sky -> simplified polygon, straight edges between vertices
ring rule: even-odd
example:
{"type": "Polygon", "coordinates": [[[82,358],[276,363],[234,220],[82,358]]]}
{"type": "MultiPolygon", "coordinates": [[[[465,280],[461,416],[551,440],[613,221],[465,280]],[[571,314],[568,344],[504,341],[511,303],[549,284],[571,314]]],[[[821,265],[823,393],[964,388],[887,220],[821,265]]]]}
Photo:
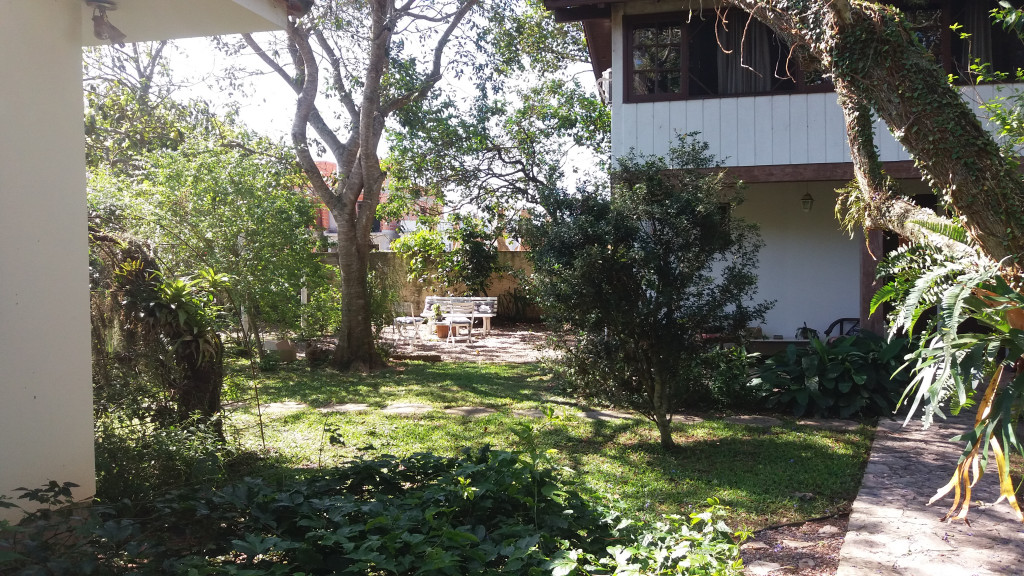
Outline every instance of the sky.
{"type": "MultiPolygon", "coordinates": [[[[266,69],[262,61],[249,51],[237,56],[229,56],[217,50],[209,38],[194,38],[174,41],[177,51],[169,58],[177,80],[185,82],[185,87],[178,93],[182,97],[198,97],[208,101],[220,112],[226,111],[230,102],[238,102],[239,119],[252,130],[274,139],[281,139],[290,144],[290,133],[296,98],[294,91],[277,74],[265,73],[248,78],[249,87],[245,93],[226,93],[216,81],[230,65],[240,65],[252,70],[262,71],[266,69]]],[[[456,82],[446,78],[438,87],[463,94],[467,99],[472,97],[473,89],[470,81],[456,82]]],[[[257,42],[266,37],[268,33],[253,35],[257,42]]],[[[328,155],[317,160],[334,160],[328,155]]],[[[387,140],[382,138],[382,153],[387,140]]]]}

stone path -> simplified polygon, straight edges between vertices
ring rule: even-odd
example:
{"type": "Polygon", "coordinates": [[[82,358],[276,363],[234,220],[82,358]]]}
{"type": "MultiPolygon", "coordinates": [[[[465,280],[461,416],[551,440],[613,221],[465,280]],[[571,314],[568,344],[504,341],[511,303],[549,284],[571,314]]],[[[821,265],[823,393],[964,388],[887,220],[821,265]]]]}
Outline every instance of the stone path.
{"type": "Polygon", "coordinates": [[[975,487],[969,517],[971,524],[939,522],[953,501],[950,495],[930,506],[925,504],[951,477],[963,445],[947,440],[971,427],[974,417],[962,417],[938,422],[926,431],[922,429],[919,422],[913,422],[903,429],[900,422],[884,421],[879,424],[861,488],[854,503],[836,576],[910,575],[915,576],[1024,576],[1024,525],[1014,520],[1006,503],[992,505],[998,496],[998,481],[993,472],[984,476],[975,487]]]}

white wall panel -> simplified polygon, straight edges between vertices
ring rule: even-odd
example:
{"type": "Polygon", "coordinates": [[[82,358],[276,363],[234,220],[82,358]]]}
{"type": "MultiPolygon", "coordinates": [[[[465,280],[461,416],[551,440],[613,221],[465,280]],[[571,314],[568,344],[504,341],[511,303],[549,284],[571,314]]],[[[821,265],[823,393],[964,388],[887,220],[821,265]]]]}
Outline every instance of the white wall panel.
{"type": "Polygon", "coordinates": [[[702,138],[710,144],[710,152],[720,159],[722,157],[721,150],[721,143],[723,138],[722,129],[721,100],[717,99],[713,99],[704,101],[703,110],[703,116],[702,120],[703,128],[702,138]]]}
{"type": "Polygon", "coordinates": [[[790,125],[790,157],[789,162],[793,164],[803,164],[808,162],[808,125],[807,94],[797,94],[789,97],[790,113],[789,119],[790,125]]]}
{"type": "MultiPolygon", "coordinates": [[[[704,130],[704,119],[703,110],[706,100],[687,100],[685,104],[686,117],[685,132],[700,132],[703,136],[704,130]]],[[[664,107],[664,104],[659,105],[664,107]]]]}
{"type": "Polygon", "coordinates": [[[754,165],[756,161],[756,115],[752,100],[747,98],[734,99],[737,105],[738,115],[738,154],[731,162],[727,160],[727,165],[741,166],[746,165],[754,165]]]}
{"type": "MultiPolygon", "coordinates": [[[[655,104],[651,103],[636,104],[636,118],[635,129],[636,127],[635,146],[637,151],[649,154],[658,153],[655,143],[655,104]]],[[[661,117],[665,116],[664,111],[660,110],[658,116],[661,117]]]]}
{"type": "Polygon", "coordinates": [[[827,162],[827,145],[828,135],[825,128],[826,120],[826,109],[829,104],[828,100],[835,101],[834,95],[821,93],[807,94],[807,114],[808,146],[807,162],[814,164],[827,162]]]}
{"type": "Polygon", "coordinates": [[[720,99],[719,102],[721,118],[720,123],[720,139],[717,152],[718,159],[728,165],[736,165],[739,149],[738,143],[740,130],[739,126],[738,99],[720,99]]]}
{"type": "Polygon", "coordinates": [[[826,101],[825,113],[826,151],[826,163],[837,163],[849,161],[848,145],[844,119],[842,111],[837,103],[835,95],[831,94],[826,101]]]}
{"type": "Polygon", "coordinates": [[[672,109],[670,106],[667,114],[662,111],[656,115],[652,109],[654,129],[653,137],[654,143],[653,149],[655,154],[659,156],[664,156],[674,140],[672,124],[672,109]]]}
{"type": "Polygon", "coordinates": [[[772,151],[771,164],[778,165],[791,164],[791,134],[790,95],[770,96],[772,125],[772,151]]]}
{"type": "Polygon", "coordinates": [[[773,129],[771,97],[752,97],[741,105],[753,105],[755,126],[754,134],[755,160],[754,165],[772,165],[773,129]]]}

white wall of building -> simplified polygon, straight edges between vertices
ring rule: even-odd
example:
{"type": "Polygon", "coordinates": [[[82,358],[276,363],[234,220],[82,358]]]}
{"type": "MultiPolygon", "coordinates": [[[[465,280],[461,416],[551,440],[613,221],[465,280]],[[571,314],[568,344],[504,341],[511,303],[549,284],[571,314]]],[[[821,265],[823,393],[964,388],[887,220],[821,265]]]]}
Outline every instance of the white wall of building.
{"type": "Polygon", "coordinates": [[[808,326],[823,332],[833,320],[843,317],[859,317],[860,287],[860,251],[864,241],[859,235],[853,239],[840,230],[834,215],[836,199],[835,189],[843,182],[814,182],[779,184],[752,184],[744,192],[745,202],[734,210],[736,215],[748,221],[758,223],[765,245],[760,254],[758,299],[777,301],[762,327],[765,334],[792,338],[805,321],[808,326]],[[801,198],[809,192],[815,200],[810,212],[802,211],[801,198]]]}
{"type": "MultiPolygon", "coordinates": [[[[15,487],[35,488],[51,480],[76,483],[75,498],[88,498],[95,491],[90,340],[81,46],[92,41],[91,12],[81,0],[0,0],[0,131],[0,494],[12,496],[15,487]]],[[[262,30],[284,26],[284,5],[276,0],[124,0],[120,11],[110,12],[110,20],[133,40],[163,38],[262,30]]],[[[0,519],[16,519],[18,512],[0,508],[0,519]]]]}
{"type": "Polygon", "coordinates": [[[81,11],[64,0],[5,0],[0,3],[0,42],[17,50],[5,50],[0,62],[0,157],[0,494],[22,486],[33,488],[52,480],[74,482],[82,486],[74,494],[82,498],[94,493],[93,442],[84,145],[81,84],[81,11]]]}
{"type": "MultiPolygon", "coordinates": [[[[621,156],[633,150],[647,154],[665,155],[678,134],[701,132],[699,138],[710,143],[710,152],[729,166],[747,166],[834,163],[848,163],[851,159],[842,111],[833,92],[711,98],[652,103],[624,103],[622,15],[667,12],[684,8],[657,2],[634,2],[613,8],[612,31],[613,82],[612,87],[612,155],[621,156]]],[[[911,159],[909,153],[896,141],[882,120],[875,124],[876,141],[882,161],[903,161],[911,159]]],[[[975,104],[988,100],[1005,87],[1000,84],[964,88],[964,97],[975,104]]],[[[983,122],[987,117],[980,108],[974,107],[983,122]]]]}

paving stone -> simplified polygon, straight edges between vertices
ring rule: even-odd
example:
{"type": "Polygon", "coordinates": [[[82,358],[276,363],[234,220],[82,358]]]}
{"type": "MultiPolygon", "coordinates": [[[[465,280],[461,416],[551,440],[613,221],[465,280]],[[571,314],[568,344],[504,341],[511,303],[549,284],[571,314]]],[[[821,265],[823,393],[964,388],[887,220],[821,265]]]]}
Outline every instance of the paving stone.
{"type": "Polygon", "coordinates": [[[747,550],[752,550],[767,549],[771,546],[763,542],[757,541],[752,541],[742,544],[740,549],[747,550]]]}
{"type": "Polygon", "coordinates": [[[840,533],[840,529],[838,527],[831,525],[825,525],[818,530],[817,533],[820,536],[827,536],[836,534],[840,533]]]}
{"type": "Polygon", "coordinates": [[[263,404],[261,406],[261,411],[264,413],[284,413],[298,411],[308,407],[306,403],[287,401],[289,402],[279,402],[263,404]]]}
{"type": "Polygon", "coordinates": [[[817,544],[814,542],[803,541],[797,540],[792,540],[784,539],[780,542],[785,546],[789,548],[798,549],[802,549],[812,547],[817,544]]]}
{"type": "MultiPolygon", "coordinates": [[[[883,420],[879,423],[866,473],[853,506],[836,576],[1019,576],[1024,573],[1019,567],[1024,556],[1024,530],[1014,518],[1008,505],[971,505],[970,524],[941,522],[940,518],[952,503],[952,495],[947,495],[933,506],[927,506],[927,501],[952,474],[963,447],[962,443],[947,441],[950,437],[968,430],[973,422],[973,415],[965,414],[935,424],[925,431],[917,421],[903,428],[900,422],[883,420]]],[[[993,502],[999,497],[998,481],[994,474],[985,474],[972,489],[972,501],[993,502]]]]}
{"type": "Polygon", "coordinates": [[[449,408],[444,410],[446,413],[460,415],[468,417],[478,417],[494,413],[497,411],[493,408],[468,406],[466,407],[457,407],[449,408]]]}
{"type": "Polygon", "coordinates": [[[381,410],[382,413],[406,415],[419,414],[433,410],[433,406],[424,404],[410,403],[395,403],[386,407],[381,410]]]}
{"type": "Polygon", "coordinates": [[[513,415],[518,417],[535,418],[544,418],[545,414],[542,410],[538,409],[527,409],[523,410],[517,410],[513,411],[513,415]]]}
{"type": "Polygon", "coordinates": [[[757,561],[746,566],[744,572],[748,576],[766,576],[769,574],[782,568],[780,564],[771,562],[757,561]]]}
{"type": "Polygon", "coordinates": [[[856,430],[861,426],[860,422],[851,420],[831,419],[804,419],[797,421],[798,425],[831,430],[846,431],[856,430]]]}
{"type": "Polygon", "coordinates": [[[781,425],[782,421],[776,418],[767,416],[751,415],[740,415],[723,418],[723,421],[735,424],[755,426],[768,427],[781,425]]]}
{"type": "Polygon", "coordinates": [[[369,409],[369,405],[362,403],[344,403],[342,404],[330,404],[317,409],[322,412],[327,412],[346,413],[351,412],[364,411],[369,409]]]}
{"type": "Polygon", "coordinates": [[[703,418],[697,416],[682,414],[673,414],[672,417],[672,423],[691,424],[696,424],[704,422],[703,418]]]}
{"type": "Polygon", "coordinates": [[[634,418],[634,415],[622,412],[614,411],[608,410],[610,411],[586,411],[580,413],[580,417],[585,419],[607,421],[614,421],[634,418]]]}
{"type": "Polygon", "coordinates": [[[799,570],[808,570],[813,569],[816,565],[815,560],[808,558],[804,558],[799,560],[797,565],[799,570]]]}

